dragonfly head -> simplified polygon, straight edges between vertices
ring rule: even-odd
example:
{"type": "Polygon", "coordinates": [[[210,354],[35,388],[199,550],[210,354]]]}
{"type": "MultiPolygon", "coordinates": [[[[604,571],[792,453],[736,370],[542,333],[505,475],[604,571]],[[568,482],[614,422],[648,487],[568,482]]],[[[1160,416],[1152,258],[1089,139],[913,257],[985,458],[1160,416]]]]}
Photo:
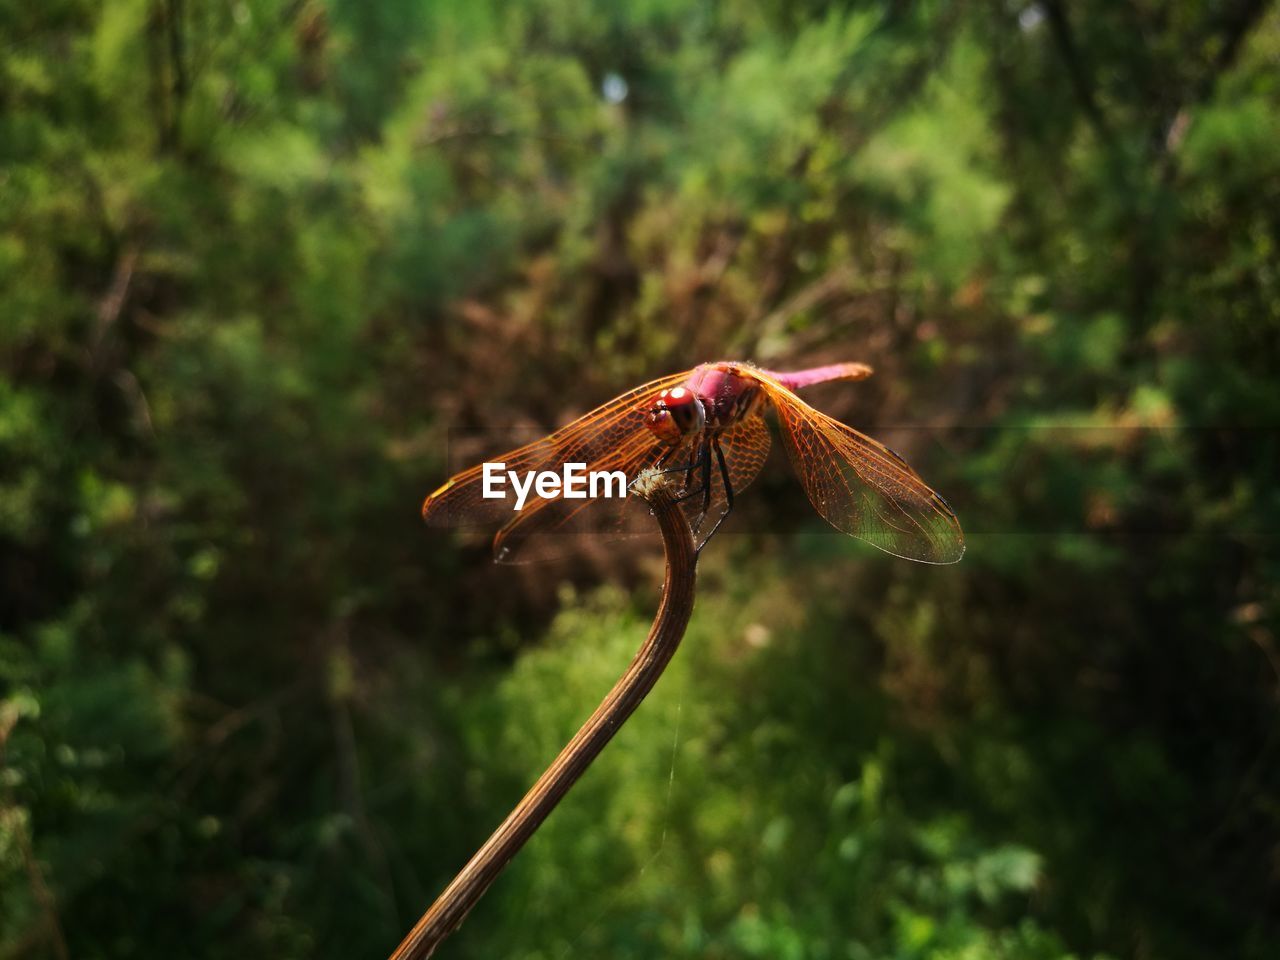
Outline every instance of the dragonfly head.
{"type": "Polygon", "coordinates": [[[684,387],[675,387],[662,391],[652,403],[646,412],[645,421],[649,429],[662,441],[673,446],[688,436],[703,429],[706,421],[705,409],[702,403],[692,391],[684,387]]]}

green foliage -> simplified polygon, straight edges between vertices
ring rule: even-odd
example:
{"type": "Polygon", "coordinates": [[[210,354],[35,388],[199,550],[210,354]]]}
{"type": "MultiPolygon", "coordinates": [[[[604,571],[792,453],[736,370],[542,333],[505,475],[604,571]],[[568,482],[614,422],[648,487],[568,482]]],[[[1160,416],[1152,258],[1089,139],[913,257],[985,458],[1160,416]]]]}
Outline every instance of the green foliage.
{"type": "Polygon", "coordinates": [[[702,561],[699,606],[685,644],[657,689],[447,948],[462,957],[989,958],[1274,956],[1280,946],[1273,871],[1280,830],[1275,744],[1279,420],[1280,22],[1268,5],[773,3],[473,3],[159,0],[0,2],[0,956],[358,956],[385,954],[601,697],[644,634],[655,570],[627,547],[585,555],[570,567],[492,569],[483,543],[420,531],[415,507],[457,462],[494,451],[452,432],[551,428],[645,378],[724,356],[781,365],[863,358],[878,375],[856,388],[815,390],[813,402],[897,445],[956,506],[970,538],[964,562],[941,570],[892,560],[823,528],[776,457],[702,561]]]}
{"type": "MultiPolygon", "coordinates": [[[[886,698],[857,661],[841,619],[786,616],[786,578],[768,565],[735,588],[742,596],[707,599],[663,682],[507,874],[501,887],[476,915],[470,955],[717,956],[756,957],[1069,956],[1061,941],[1027,913],[1028,895],[1042,880],[1038,855],[1015,844],[993,844],[964,814],[943,810],[911,785],[932,773],[943,775],[948,762],[924,738],[895,735],[886,698]],[[582,889],[600,890],[591,911],[581,910],[582,889]],[[806,749],[811,736],[822,738],[824,750],[806,749]]],[[[495,691],[494,702],[472,701],[473,748],[486,769],[504,770],[515,784],[535,776],[581,720],[582,709],[612,682],[646,630],[646,614],[631,612],[623,595],[609,589],[574,605],[553,622],[545,649],[525,655],[495,691]]],[[[495,784],[477,778],[473,803],[484,804],[495,784]]]]}

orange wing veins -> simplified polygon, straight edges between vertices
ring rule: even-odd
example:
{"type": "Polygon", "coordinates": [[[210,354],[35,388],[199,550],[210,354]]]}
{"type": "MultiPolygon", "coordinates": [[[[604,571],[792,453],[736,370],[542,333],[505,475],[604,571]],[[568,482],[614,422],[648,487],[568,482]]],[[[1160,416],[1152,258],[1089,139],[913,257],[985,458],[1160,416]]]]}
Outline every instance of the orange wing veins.
{"type": "Polygon", "coordinates": [[[902,458],[883,445],[814,408],[772,378],[757,377],[777,412],[786,448],[812,506],[833,526],[896,556],[923,562],[946,564],[958,561],[964,553],[964,538],[958,520],[946,501],[929,487],[902,458]]]}
{"type": "MultiPolygon", "coordinates": [[[[585,462],[588,470],[624,470],[634,462],[644,445],[658,445],[643,422],[648,401],[662,390],[681,384],[689,378],[691,370],[654,380],[624,393],[547,436],[488,460],[505,463],[505,470],[524,475],[527,471],[560,470],[566,462],[585,462]]],[[[423,519],[435,526],[460,526],[506,523],[500,536],[507,536],[514,528],[529,522],[557,498],[540,498],[531,490],[522,511],[514,511],[515,495],[510,484],[503,484],[504,497],[486,499],[483,495],[483,462],[455,475],[425,499],[422,509],[423,519]]]]}

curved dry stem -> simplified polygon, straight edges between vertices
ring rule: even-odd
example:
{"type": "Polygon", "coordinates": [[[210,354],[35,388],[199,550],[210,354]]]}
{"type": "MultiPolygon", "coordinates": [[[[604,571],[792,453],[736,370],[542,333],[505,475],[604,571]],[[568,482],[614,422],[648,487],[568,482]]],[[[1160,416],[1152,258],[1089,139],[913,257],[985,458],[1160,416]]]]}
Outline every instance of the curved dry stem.
{"type": "Polygon", "coordinates": [[[655,472],[637,479],[632,489],[649,501],[661,529],[667,564],[661,602],[648,637],[621,678],[574,737],[515,808],[430,907],[391,956],[391,960],[418,960],[430,956],[437,946],[459,926],[497,876],[532,835],[649,692],[678,647],[691,616],[695,592],[695,550],[690,528],[669,488],[668,478],[655,472]]]}

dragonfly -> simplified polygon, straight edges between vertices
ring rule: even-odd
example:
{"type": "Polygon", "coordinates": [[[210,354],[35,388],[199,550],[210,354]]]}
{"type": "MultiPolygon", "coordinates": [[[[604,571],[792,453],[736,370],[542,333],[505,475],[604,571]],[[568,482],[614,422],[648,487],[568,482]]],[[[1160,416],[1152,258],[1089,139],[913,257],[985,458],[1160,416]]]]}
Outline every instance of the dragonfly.
{"type": "MultiPolygon", "coordinates": [[[[869,365],[852,361],[789,372],[770,371],[745,362],[720,360],[638,386],[546,436],[494,458],[515,475],[562,470],[565,464],[584,464],[587,471],[621,472],[630,481],[649,468],[680,475],[679,499],[700,551],[731,514],[736,498],[759,473],[770,450],[771,435],[763,415],[774,411],[789,458],[813,507],[833,527],[897,557],[933,564],[958,562],[966,546],[955,511],[892,449],[810,406],[796,391],[830,381],[859,381],[873,374],[869,365]]],[[[499,494],[485,482],[484,463],[456,474],[426,498],[421,511],[428,524],[453,527],[501,523],[493,544],[497,562],[522,562],[556,555],[567,534],[585,532],[625,535],[634,531],[635,496],[572,498],[550,488],[532,492],[517,510],[515,492],[508,486],[499,494]]]]}

